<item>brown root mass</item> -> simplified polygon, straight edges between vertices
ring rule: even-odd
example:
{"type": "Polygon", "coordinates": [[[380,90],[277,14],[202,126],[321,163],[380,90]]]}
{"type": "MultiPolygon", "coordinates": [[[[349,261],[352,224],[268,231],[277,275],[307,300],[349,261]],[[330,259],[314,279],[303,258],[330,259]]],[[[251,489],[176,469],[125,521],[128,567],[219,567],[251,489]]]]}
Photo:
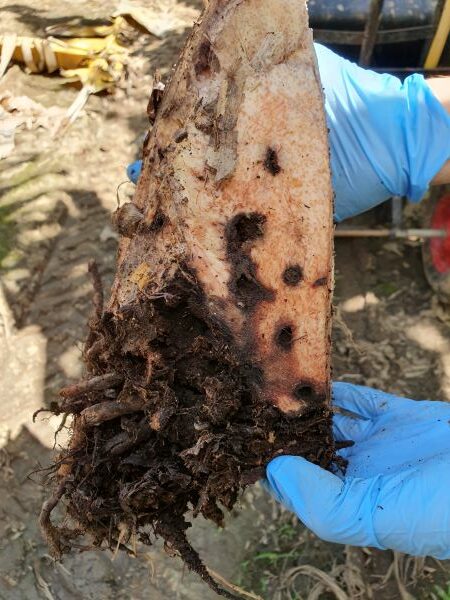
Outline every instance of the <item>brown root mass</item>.
{"type": "Polygon", "coordinates": [[[246,486],[262,478],[268,461],[280,454],[298,454],[327,468],[333,458],[330,410],[330,343],[332,267],[332,195],[323,102],[305,4],[296,0],[211,0],[201,21],[196,26],[164,95],[157,81],[149,107],[153,127],[144,144],[144,166],[133,201],[117,209],[113,220],[121,235],[116,276],[106,308],[97,268],[89,265],[94,287],[94,310],[84,351],[86,377],[82,382],[63,388],[57,413],[74,416],[69,447],[60,454],[55,471],[55,493],[43,506],[40,524],[55,557],[79,545],[75,538],[88,533],[94,546],[133,551],[136,539],[149,545],[157,535],[217,592],[232,597],[218,586],[187,539],[188,515],[201,515],[219,525],[246,486]],[[51,521],[52,511],[61,500],[73,525],[57,527],[51,521]]]}
{"type": "Polygon", "coordinates": [[[326,467],[332,459],[329,413],[325,406],[312,402],[309,412],[300,419],[281,415],[279,410],[262,399],[263,374],[256,364],[248,363],[245,355],[234,347],[231,335],[223,323],[212,321],[207,312],[203,295],[192,274],[180,267],[163,297],[143,300],[139,305],[123,309],[115,316],[107,312],[92,320],[89,338],[84,351],[89,379],[61,391],[63,411],[74,415],[74,432],[70,448],[60,456],[59,478],[64,477],[56,492],[56,501],[64,496],[67,512],[76,523],[76,530],[58,529],[50,523],[50,514],[56,502],[47,503],[40,520],[54,554],[59,555],[71,546],[71,538],[81,532],[90,534],[94,539],[94,546],[125,547],[135,535],[142,543],[151,543],[150,532],[163,537],[168,545],[180,554],[184,561],[217,591],[217,586],[186,539],[185,532],[189,525],[184,516],[190,511],[222,525],[224,508],[230,511],[244,487],[263,477],[266,463],[278,454],[299,454],[326,467]]]}

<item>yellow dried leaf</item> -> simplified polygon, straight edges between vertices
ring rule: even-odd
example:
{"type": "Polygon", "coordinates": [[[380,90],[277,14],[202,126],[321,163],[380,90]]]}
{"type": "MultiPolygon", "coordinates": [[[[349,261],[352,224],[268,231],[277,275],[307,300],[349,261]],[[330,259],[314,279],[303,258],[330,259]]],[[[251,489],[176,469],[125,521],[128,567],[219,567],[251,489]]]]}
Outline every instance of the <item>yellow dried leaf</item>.
{"type": "Polygon", "coordinates": [[[103,38],[75,38],[64,40],[53,38],[44,39],[38,38],[6,35],[0,35],[0,72],[5,70],[11,60],[25,65],[32,72],[53,72],[58,69],[65,70],[71,70],[89,66],[90,61],[101,59],[106,60],[108,64],[107,71],[117,71],[117,63],[123,66],[127,52],[126,48],[117,43],[116,38],[113,34],[103,38]]]}
{"type": "Polygon", "coordinates": [[[151,278],[150,273],[151,267],[146,263],[142,263],[136,268],[130,276],[129,279],[132,283],[134,283],[138,286],[140,290],[144,289],[149,283],[151,278]]]}

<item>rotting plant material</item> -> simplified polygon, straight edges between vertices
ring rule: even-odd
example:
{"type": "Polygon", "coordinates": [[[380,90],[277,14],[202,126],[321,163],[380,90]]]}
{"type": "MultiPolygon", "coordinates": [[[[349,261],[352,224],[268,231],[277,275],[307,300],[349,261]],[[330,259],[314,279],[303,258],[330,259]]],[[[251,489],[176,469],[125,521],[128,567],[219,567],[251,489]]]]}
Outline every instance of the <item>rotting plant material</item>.
{"type": "Polygon", "coordinates": [[[110,299],[105,308],[98,272],[92,264],[95,309],[84,351],[86,379],[61,391],[59,412],[74,415],[70,446],[60,454],[54,468],[55,492],[42,508],[41,527],[56,558],[75,545],[74,538],[89,533],[94,547],[127,548],[137,539],[149,545],[156,534],[217,592],[231,598],[213,579],[186,538],[187,514],[200,514],[221,526],[224,510],[231,510],[243,488],[263,477],[267,461],[280,454],[299,454],[326,467],[334,459],[330,412],[330,370],[329,366],[332,270],[332,204],[327,137],[321,89],[305,5],[297,0],[212,0],[192,34],[163,96],[153,103],[155,121],[144,147],[144,167],[133,202],[117,210],[114,220],[121,235],[117,272],[110,299]],[[55,526],[49,516],[61,500],[74,527],[55,526]]]}

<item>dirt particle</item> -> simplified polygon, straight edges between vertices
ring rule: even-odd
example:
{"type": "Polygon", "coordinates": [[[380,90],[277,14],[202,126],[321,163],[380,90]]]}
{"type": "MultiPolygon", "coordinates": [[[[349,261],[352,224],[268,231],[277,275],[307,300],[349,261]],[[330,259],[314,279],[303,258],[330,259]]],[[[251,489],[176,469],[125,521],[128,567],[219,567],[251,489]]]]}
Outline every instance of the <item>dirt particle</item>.
{"type": "Polygon", "coordinates": [[[276,341],[277,345],[285,351],[289,351],[292,347],[293,341],[293,328],[289,325],[285,325],[279,329],[276,335],[276,341]]]}
{"type": "Polygon", "coordinates": [[[199,113],[194,120],[194,124],[196,128],[204,133],[210,134],[213,128],[213,122],[212,118],[208,115],[204,113],[199,113]]]}
{"type": "Polygon", "coordinates": [[[147,113],[150,124],[153,125],[155,121],[159,108],[161,104],[164,92],[164,85],[161,80],[161,76],[159,72],[156,72],[154,76],[154,80],[152,92],[147,106],[147,113]]]}
{"type": "Polygon", "coordinates": [[[174,140],[176,143],[180,143],[186,139],[187,139],[188,135],[188,133],[186,129],[179,129],[181,130],[177,130],[174,135],[174,140]]]}
{"type": "Polygon", "coordinates": [[[283,281],[286,285],[291,286],[296,286],[300,283],[303,278],[303,269],[298,265],[292,265],[287,267],[283,273],[283,281]]]}
{"type": "Polygon", "coordinates": [[[161,230],[164,226],[168,220],[166,216],[162,211],[158,210],[156,213],[154,218],[150,227],[151,231],[155,232],[161,230]]]}
{"type": "Polygon", "coordinates": [[[264,163],[264,167],[274,176],[280,173],[281,169],[278,160],[278,155],[275,149],[269,147],[266,152],[264,163]]]}
{"type": "Polygon", "coordinates": [[[327,277],[321,277],[314,282],[313,287],[319,287],[327,285],[328,279],[327,277]]]}

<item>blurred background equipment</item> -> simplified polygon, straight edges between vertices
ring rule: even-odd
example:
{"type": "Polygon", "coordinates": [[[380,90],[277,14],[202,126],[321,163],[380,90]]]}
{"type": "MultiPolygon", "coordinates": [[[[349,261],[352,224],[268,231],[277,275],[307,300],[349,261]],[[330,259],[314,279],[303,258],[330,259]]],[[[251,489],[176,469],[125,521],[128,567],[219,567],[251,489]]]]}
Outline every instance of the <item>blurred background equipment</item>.
{"type": "MultiPolygon", "coordinates": [[[[422,73],[426,76],[450,74],[450,0],[339,0],[309,0],[310,21],[316,41],[323,43],[360,64],[382,72],[390,72],[403,78],[414,72],[422,73]]],[[[450,298],[450,196],[446,188],[434,188],[428,203],[422,228],[405,228],[403,224],[403,198],[391,199],[390,226],[382,228],[338,227],[335,234],[339,237],[389,237],[393,239],[419,238],[425,240],[422,247],[424,266],[427,280],[440,297],[450,298]]]]}
{"type": "Polygon", "coordinates": [[[309,0],[310,21],[316,40],[331,46],[338,51],[359,62],[362,66],[415,68],[424,66],[427,57],[427,68],[436,68],[443,54],[448,56],[448,46],[444,49],[450,23],[450,2],[446,0],[344,0],[338,2],[332,0],[309,0]]]}

